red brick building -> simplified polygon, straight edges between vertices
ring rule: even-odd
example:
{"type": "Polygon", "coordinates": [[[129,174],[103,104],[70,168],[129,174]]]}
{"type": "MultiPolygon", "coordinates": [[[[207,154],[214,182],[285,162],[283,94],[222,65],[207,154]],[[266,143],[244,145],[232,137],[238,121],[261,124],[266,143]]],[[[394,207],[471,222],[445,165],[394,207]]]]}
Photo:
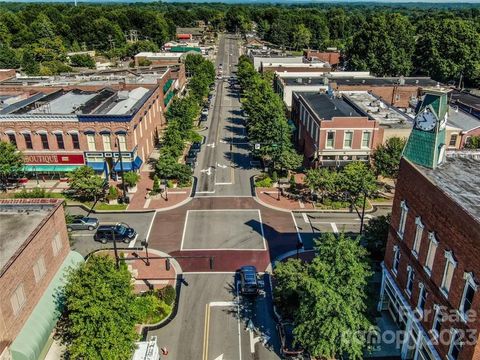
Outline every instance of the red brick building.
{"type": "Polygon", "coordinates": [[[0,140],[9,141],[26,155],[26,174],[43,174],[47,176],[61,177],[65,173],[84,164],[92,166],[95,170],[106,175],[115,174],[120,170],[119,155],[120,150],[124,170],[138,170],[154,148],[155,141],[165,124],[164,112],[175,94],[183,89],[186,79],[183,65],[178,67],[122,73],[113,72],[90,75],[80,78],[68,77],[46,85],[49,81],[44,79],[39,84],[29,79],[18,79],[0,82],[0,96],[18,96],[19,92],[29,94],[25,98],[0,109],[0,140]]]}
{"type": "Polygon", "coordinates": [[[326,62],[332,66],[334,68],[335,68],[340,64],[341,56],[340,52],[338,51],[322,51],[324,52],[317,50],[305,50],[304,52],[304,56],[308,62],[314,62],[319,61],[326,62]]]}
{"type": "Polygon", "coordinates": [[[411,135],[407,143],[400,166],[384,263],[380,300],[378,309],[391,315],[406,337],[399,343],[402,359],[480,359],[480,348],[477,344],[480,321],[479,317],[480,299],[478,292],[480,268],[480,203],[478,199],[480,184],[480,154],[453,153],[445,157],[445,143],[444,118],[448,111],[446,94],[427,93],[420,106],[411,135]]]}
{"type": "Polygon", "coordinates": [[[0,260],[0,336],[0,359],[37,359],[48,350],[51,333],[58,318],[57,306],[54,294],[62,284],[68,267],[83,261],[82,256],[70,250],[63,209],[62,200],[52,199],[19,199],[17,200],[0,200],[0,226],[2,233],[0,240],[1,249],[0,260]]]}

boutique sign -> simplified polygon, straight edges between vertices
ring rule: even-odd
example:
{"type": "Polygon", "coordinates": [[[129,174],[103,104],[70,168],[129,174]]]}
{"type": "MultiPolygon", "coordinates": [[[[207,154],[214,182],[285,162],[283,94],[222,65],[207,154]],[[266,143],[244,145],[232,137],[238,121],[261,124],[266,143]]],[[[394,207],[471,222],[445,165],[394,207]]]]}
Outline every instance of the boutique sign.
{"type": "Polygon", "coordinates": [[[56,165],[80,165],[84,164],[84,158],[83,154],[26,154],[24,157],[26,164],[31,165],[47,164],[56,165]]]}

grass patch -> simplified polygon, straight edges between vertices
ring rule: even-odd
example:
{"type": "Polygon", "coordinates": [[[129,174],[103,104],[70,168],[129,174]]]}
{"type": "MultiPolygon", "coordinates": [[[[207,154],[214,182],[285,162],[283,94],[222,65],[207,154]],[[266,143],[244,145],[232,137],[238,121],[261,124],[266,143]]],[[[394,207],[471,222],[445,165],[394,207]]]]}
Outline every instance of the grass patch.
{"type": "MultiPolygon", "coordinates": [[[[94,209],[97,210],[126,210],[128,205],[126,204],[112,204],[112,205],[105,203],[97,203],[97,204],[94,209]]],[[[90,208],[93,205],[91,204],[87,205],[87,204],[83,203],[90,208]]]]}
{"type": "Polygon", "coordinates": [[[255,186],[258,187],[268,188],[272,187],[273,183],[272,179],[265,173],[263,173],[256,178],[255,182],[255,186]]]}

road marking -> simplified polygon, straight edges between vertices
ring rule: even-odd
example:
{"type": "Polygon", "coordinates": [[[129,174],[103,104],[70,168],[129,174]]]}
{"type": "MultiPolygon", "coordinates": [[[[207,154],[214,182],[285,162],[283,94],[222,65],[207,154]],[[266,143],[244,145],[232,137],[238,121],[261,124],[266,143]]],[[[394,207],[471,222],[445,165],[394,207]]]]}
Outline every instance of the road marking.
{"type": "Polygon", "coordinates": [[[209,329],[209,315],[210,317],[209,310],[210,308],[208,302],[205,306],[205,316],[204,333],[203,352],[203,360],[207,360],[208,358],[208,341],[209,333],[208,335],[209,329]]]}
{"type": "Polygon", "coordinates": [[[134,247],[139,235],[138,236],[138,232],[134,239],[131,240],[128,245],[128,248],[132,248],[134,247]]]}
{"type": "Polygon", "coordinates": [[[215,147],[215,143],[209,143],[211,144],[206,144],[207,147],[211,147],[213,150],[215,147]]]}
{"type": "MultiPolygon", "coordinates": [[[[211,194],[215,193],[215,190],[211,191],[197,191],[194,193],[199,194],[211,194]]],[[[227,196],[230,197],[232,196],[227,196]]]]}
{"type": "Polygon", "coordinates": [[[311,223],[309,221],[306,213],[302,213],[302,216],[306,224],[307,224],[311,223]]]}
{"type": "Polygon", "coordinates": [[[300,208],[305,208],[305,207],[304,203],[300,200],[298,200],[300,208]]]}
{"type": "Polygon", "coordinates": [[[223,358],[224,354],[219,355],[216,359],[215,357],[215,360],[223,360],[223,358]]]}
{"type": "Polygon", "coordinates": [[[212,173],[212,167],[210,167],[206,169],[202,169],[201,172],[202,173],[209,175],[213,174],[212,173]]]}
{"type": "Polygon", "coordinates": [[[224,164],[217,163],[217,166],[224,169],[227,168],[227,165],[222,165],[224,164]]]}
{"type": "Polygon", "coordinates": [[[339,232],[337,227],[335,223],[333,222],[331,223],[330,224],[334,233],[337,234],[339,232]]]}
{"type": "Polygon", "coordinates": [[[240,313],[240,309],[239,292],[238,288],[239,282],[237,281],[235,285],[236,290],[237,310],[237,328],[238,340],[239,360],[243,359],[242,358],[241,338],[241,330],[240,313]]]}
{"type": "Polygon", "coordinates": [[[237,305],[237,302],[235,301],[218,301],[214,302],[210,302],[209,305],[211,307],[232,307],[237,305]]]}
{"type": "Polygon", "coordinates": [[[184,241],[186,230],[187,225],[188,217],[190,210],[187,210],[185,217],[184,226],[183,230],[182,239],[181,243],[180,250],[182,250],[184,242],[184,241]]]}
{"type": "Polygon", "coordinates": [[[234,183],[230,182],[215,182],[215,185],[231,185],[234,183]]]}
{"type": "Polygon", "coordinates": [[[144,208],[148,208],[150,204],[151,200],[151,198],[148,198],[148,200],[147,198],[143,207],[144,208]]]}
{"type": "Polygon", "coordinates": [[[153,224],[155,218],[157,214],[156,212],[152,217],[152,220],[151,221],[146,235],[146,239],[145,239],[148,244],[150,234],[153,224]]]}
{"type": "Polygon", "coordinates": [[[261,215],[261,212],[258,208],[258,215],[260,223],[262,239],[263,239],[264,250],[267,250],[266,240],[265,239],[264,232],[263,223],[261,215]]]}
{"type": "Polygon", "coordinates": [[[298,226],[294,215],[292,211],[291,214],[295,227],[297,234],[298,241],[303,244],[303,240],[300,233],[299,228],[298,226]]]}
{"type": "Polygon", "coordinates": [[[88,233],[82,234],[71,233],[70,236],[75,237],[89,237],[93,236],[93,233],[87,234],[88,233]]]}

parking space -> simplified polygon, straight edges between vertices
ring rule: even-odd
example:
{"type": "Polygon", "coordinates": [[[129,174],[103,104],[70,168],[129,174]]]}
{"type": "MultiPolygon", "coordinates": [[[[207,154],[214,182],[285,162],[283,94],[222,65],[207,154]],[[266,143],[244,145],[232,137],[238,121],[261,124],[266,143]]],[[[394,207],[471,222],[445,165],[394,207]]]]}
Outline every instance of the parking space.
{"type": "Polygon", "coordinates": [[[181,246],[181,250],[266,250],[263,227],[260,210],[255,209],[247,210],[187,210],[181,246]],[[203,226],[208,223],[208,227],[203,226]]]}
{"type": "MultiPolygon", "coordinates": [[[[134,241],[128,244],[120,242],[119,247],[131,247],[140,246],[141,241],[147,239],[150,227],[155,214],[156,213],[150,212],[148,213],[92,213],[88,216],[91,217],[98,218],[100,225],[123,223],[135,229],[138,235],[134,241]]],[[[113,243],[102,244],[99,242],[94,241],[94,235],[96,231],[82,230],[70,232],[71,244],[72,249],[85,256],[93,251],[101,249],[109,249],[113,247],[113,243]]],[[[87,212],[81,208],[72,206],[66,208],[66,213],[73,215],[87,215],[87,212]]]]}

